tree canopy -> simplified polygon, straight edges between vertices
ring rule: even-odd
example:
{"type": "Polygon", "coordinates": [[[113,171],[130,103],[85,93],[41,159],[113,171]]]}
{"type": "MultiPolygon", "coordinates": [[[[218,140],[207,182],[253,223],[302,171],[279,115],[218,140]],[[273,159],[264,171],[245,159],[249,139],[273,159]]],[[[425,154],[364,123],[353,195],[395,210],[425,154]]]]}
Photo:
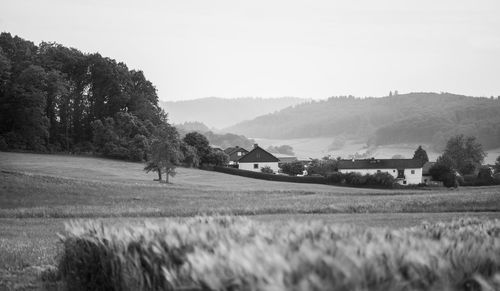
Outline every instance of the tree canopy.
{"type": "Polygon", "coordinates": [[[37,46],[31,42],[9,33],[0,33],[0,143],[6,149],[43,151],[94,152],[110,157],[140,161],[147,159],[148,152],[153,132],[158,125],[166,123],[166,114],[158,105],[158,98],[155,87],[145,77],[142,71],[130,70],[125,64],[103,56],[97,53],[85,54],[74,48],[68,48],[59,44],[44,42],[37,46]]]}
{"type": "Polygon", "coordinates": [[[486,157],[486,153],[484,152],[481,144],[477,142],[475,137],[473,136],[456,135],[448,140],[443,156],[448,159],[451,163],[451,167],[456,170],[462,175],[471,174],[475,173],[479,168],[486,157]]]}
{"type": "Polygon", "coordinates": [[[420,144],[414,153],[413,159],[419,159],[423,161],[424,162],[428,162],[429,160],[427,153],[422,147],[420,144]]]}

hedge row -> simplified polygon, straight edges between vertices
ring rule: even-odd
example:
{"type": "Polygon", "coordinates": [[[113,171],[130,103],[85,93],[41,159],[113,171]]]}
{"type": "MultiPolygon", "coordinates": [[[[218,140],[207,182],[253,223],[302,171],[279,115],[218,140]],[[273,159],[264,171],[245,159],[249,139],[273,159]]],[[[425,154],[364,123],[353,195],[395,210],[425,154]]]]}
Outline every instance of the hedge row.
{"type": "Polygon", "coordinates": [[[280,175],[257,172],[225,167],[216,166],[209,169],[206,169],[229,174],[242,176],[251,178],[275,181],[301,183],[323,184],[361,187],[366,186],[375,187],[392,188],[395,182],[393,176],[387,173],[377,173],[373,175],[362,175],[358,173],[346,173],[346,174],[338,172],[329,174],[325,177],[321,176],[296,176],[280,175]]]}
{"type": "Polygon", "coordinates": [[[258,179],[273,181],[289,182],[300,183],[327,184],[327,180],[325,177],[307,176],[302,177],[298,176],[292,176],[272,174],[251,171],[232,168],[226,167],[215,166],[211,169],[218,172],[220,172],[235,175],[258,179]]]}

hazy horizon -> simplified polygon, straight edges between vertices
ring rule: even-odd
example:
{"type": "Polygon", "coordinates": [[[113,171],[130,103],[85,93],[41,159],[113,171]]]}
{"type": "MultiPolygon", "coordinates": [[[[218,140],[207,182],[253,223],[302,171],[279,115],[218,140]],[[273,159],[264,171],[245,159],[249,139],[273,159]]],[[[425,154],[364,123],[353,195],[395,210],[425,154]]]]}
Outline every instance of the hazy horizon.
{"type": "Polygon", "coordinates": [[[147,1],[139,3],[131,1],[36,1],[32,0],[16,1],[3,1],[0,16],[0,29],[36,43],[43,41],[56,42],[89,53],[98,52],[104,56],[126,63],[130,68],[143,70],[147,78],[153,82],[162,101],[190,100],[212,96],[226,98],[252,96],[266,98],[290,96],[309,99],[323,99],[332,96],[347,95],[380,97],[398,89],[399,93],[418,92],[448,92],[470,96],[500,96],[498,69],[500,65],[500,2],[491,0],[471,1],[460,0],[430,1],[334,1],[254,1],[250,2],[223,0],[215,1],[147,1]]]}

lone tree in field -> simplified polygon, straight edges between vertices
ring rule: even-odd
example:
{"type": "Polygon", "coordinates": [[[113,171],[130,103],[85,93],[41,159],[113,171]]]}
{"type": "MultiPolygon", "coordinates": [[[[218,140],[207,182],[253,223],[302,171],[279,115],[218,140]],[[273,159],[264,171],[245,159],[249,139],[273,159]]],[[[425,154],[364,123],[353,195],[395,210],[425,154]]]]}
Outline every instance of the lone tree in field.
{"type": "Polygon", "coordinates": [[[477,168],[478,170],[486,156],[486,154],[483,150],[482,145],[476,141],[476,138],[472,136],[466,137],[462,134],[453,137],[448,140],[445,150],[442,156],[445,157],[451,161],[451,166],[461,174],[463,175],[476,173],[477,168]]]}
{"type": "Polygon", "coordinates": [[[154,171],[158,173],[159,182],[162,182],[162,173],[165,172],[165,179],[166,183],[169,183],[169,176],[175,176],[175,169],[182,159],[182,154],[180,148],[180,141],[178,132],[175,128],[168,124],[160,125],[151,144],[151,157],[144,169],[147,172],[154,171]]]}
{"type": "Polygon", "coordinates": [[[423,161],[424,163],[429,161],[429,159],[427,153],[422,147],[420,144],[419,146],[414,153],[413,159],[419,159],[423,161]]]}

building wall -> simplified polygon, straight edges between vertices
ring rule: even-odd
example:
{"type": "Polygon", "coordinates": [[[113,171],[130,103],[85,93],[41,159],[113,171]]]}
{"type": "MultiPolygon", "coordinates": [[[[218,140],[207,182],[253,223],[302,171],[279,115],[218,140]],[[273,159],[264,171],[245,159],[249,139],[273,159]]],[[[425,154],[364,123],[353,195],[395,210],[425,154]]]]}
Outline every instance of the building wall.
{"type": "Polygon", "coordinates": [[[252,171],[261,172],[261,169],[267,166],[268,166],[276,173],[279,171],[278,162],[266,162],[244,163],[240,163],[242,162],[238,163],[239,167],[239,169],[252,171]],[[254,168],[254,164],[258,164],[257,169],[254,168]]]}
{"type": "MultiPolygon", "coordinates": [[[[405,185],[405,180],[407,185],[414,184],[418,184],[422,183],[422,168],[409,168],[404,170],[405,179],[398,180],[399,184],[405,185]],[[415,172],[412,174],[412,170],[415,172]]],[[[382,172],[386,172],[390,174],[397,179],[398,173],[397,169],[338,169],[342,173],[356,172],[362,174],[360,175],[370,174],[372,175],[377,173],[378,171],[382,172]]]]}

